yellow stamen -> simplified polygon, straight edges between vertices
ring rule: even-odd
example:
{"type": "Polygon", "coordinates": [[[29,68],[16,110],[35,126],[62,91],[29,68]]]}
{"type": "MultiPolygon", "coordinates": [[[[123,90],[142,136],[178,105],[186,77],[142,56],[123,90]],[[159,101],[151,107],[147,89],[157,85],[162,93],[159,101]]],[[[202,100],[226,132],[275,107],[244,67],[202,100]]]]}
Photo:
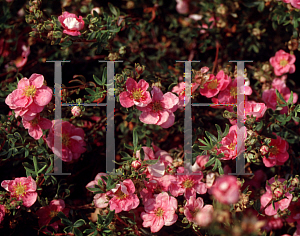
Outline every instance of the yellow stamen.
{"type": "Polygon", "coordinates": [[[137,100],[143,99],[143,96],[142,91],[139,87],[139,89],[133,89],[133,91],[131,95],[130,94],[130,98],[139,101],[137,100]]]}
{"type": "Polygon", "coordinates": [[[210,89],[216,89],[218,85],[218,81],[219,80],[216,79],[212,80],[212,81],[208,83],[207,88],[210,89]]]}
{"type": "Polygon", "coordinates": [[[164,210],[163,209],[159,207],[155,212],[155,215],[159,217],[163,216],[164,212],[164,210]]]}
{"type": "Polygon", "coordinates": [[[284,59],[283,59],[281,60],[280,61],[280,66],[286,66],[288,63],[288,61],[284,59]]]}
{"type": "Polygon", "coordinates": [[[25,86],[25,89],[23,89],[23,95],[27,96],[25,97],[30,97],[30,96],[34,97],[36,92],[36,89],[34,85],[30,85],[32,86],[25,86]]]}
{"type": "Polygon", "coordinates": [[[27,187],[26,186],[21,184],[22,183],[17,183],[16,187],[15,185],[14,187],[14,191],[18,198],[18,196],[23,196],[27,193],[26,192],[27,187]]]}
{"type": "Polygon", "coordinates": [[[162,110],[162,107],[160,102],[159,101],[155,101],[153,104],[152,109],[152,111],[157,112],[162,110]]]}
{"type": "Polygon", "coordinates": [[[277,155],[279,152],[278,147],[275,146],[271,148],[270,151],[272,154],[277,155]]]}
{"type": "Polygon", "coordinates": [[[51,211],[49,215],[50,218],[52,218],[56,216],[57,216],[58,212],[56,211],[51,211]]]}
{"type": "Polygon", "coordinates": [[[116,193],[115,193],[118,199],[123,199],[127,197],[127,195],[120,190],[122,189],[119,188],[116,193]]]}
{"type": "Polygon", "coordinates": [[[66,134],[62,134],[62,144],[67,147],[69,146],[70,142],[70,140],[68,139],[70,139],[68,135],[66,134]]]}
{"type": "Polygon", "coordinates": [[[235,98],[237,97],[237,87],[231,87],[230,90],[230,95],[235,98]]]}
{"type": "Polygon", "coordinates": [[[188,179],[186,180],[182,183],[182,184],[184,188],[189,189],[187,188],[192,188],[194,186],[194,182],[192,180],[188,179]]]}

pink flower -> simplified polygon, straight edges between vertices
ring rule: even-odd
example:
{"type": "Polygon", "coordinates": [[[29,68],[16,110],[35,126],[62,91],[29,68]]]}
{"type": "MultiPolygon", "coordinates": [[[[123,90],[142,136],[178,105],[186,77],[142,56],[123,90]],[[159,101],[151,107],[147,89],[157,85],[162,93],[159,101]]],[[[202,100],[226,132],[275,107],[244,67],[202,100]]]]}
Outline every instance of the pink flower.
{"type": "Polygon", "coordinates": [[[48,86],[43,85],[44,79],[42,75],[33,73],[29,79],[24,77],[19,81],[17,89],[7,96],[5,102],[11,109],[15,109],[16,117],[20,115],[21,116],[25,115],[25,114],[29,115],[33,117],[32,120],[36,114],[41,112],[45,106],[49,103],[52,98],[52,91],[48,86]]]}
{"type": "Polygon", "coordinates": [[[14,65],[18,68],[22,67],[26,64],[28,57],[30,53],[30,46],[25,46],[27,45],[23,42],[19,43],[18,44],[17,52],[18,57],[5,66],[6,68],[10,66],[11,65],[16,64],[14,65]]]}
{"type": "MultiPolygon", "coordinates": [[[[185,101],[185,82],[180,82],[179,84],[173,87],[172,92],[178,94],[179,100],[178,107],[180,108],[186,106],[184,105],[190,101],[188,100],[189,101],[185,101]]],[[[198,88],[199,84],[195,83],[192,83],[191,88],[191,94],[198,88]]]]}
{"type": "Polygon", "coordinates": [[[215,76],[212,74],[210,74],[210,78],[206,82],[204,85],[204,88],[200,88],[200,94],[207,97],[208,98],[210,98],[216,95],[221,91],[225,90],[231,81],[231,78],[226,75],[222,69],[221,72],[220,70],[216,76],[215,76]]]}
{"type": "Polygon", "coordinates": [[[40,113],[39,115],[38,113],[34,119],[29,121],[23,118],[22,116],[22,121],[24,128],[28,129],[28,134],[36,140],[38,140],[42,137],[43,133],[43,130],[50,129],[52,125],[52,123],[50,120],[40,117],[40,113]]]}
{"type": "Polygon", "coordinates": [[[162,92],[158,87],[154,86],[151,92],[152,96],[152,102],[145,107],[137,107],[138,109],[142,111],[142,113],[139,118],[141,122],[148,124],[155,124],[160,126],[163,128],[167,128],[171,127],[174,123],[175,117],[173,113],[177,108],[176,104],[177,105],[179,101],[178,97],[172,93],[168,92],[164,94],[162,92]]]}
{"type": "Polygon", "coordinates": [[[147,90],[149,86],[149,85],[146,81],[142,79],[137,83],[134,79],[130,78],[128,78],[126,82],[126,85],[127,91],[122,92],[119,97],[120,98],[120,102],[122,106],[128,108],[134,105],[138,106],[143,107],[147,106],[151,101],[151,97],[149,92],[147,90]]]}
{"type": "Polygon", "coordinates": [[[235,176],[231,176],[225,175],[223,176],[218,178],[215,182],[215,183],[210,189],[211,194],[220,202],[224,204],[233,204],[238,202],[239,198],[239,191],[240,187],[235,176]]]}
{"type": "Polygon", "coordinates": [[[206,227],[211,224],[211,223],[213,220],[213,214],[214,210],[212,205],[206,205],[196,214],[195,219],[195,223],[201,227],[206,227]]]}
{"type": "Polygon", "coordinates": [[[154,198],[149,200],[149,201],[145,206],[145,212],[141,212],[141,217],[143,220],[143,227],[150,227],[152,233],[156,233],[157,232],[165,225],[165,226],[169,226],[173,224],[177,221],[178,217],[175,213],[175,211],[177,208],[177,200],[173,197],[169,196],[166,192],[164,192],[159,194],[154,198]]]}
{"type": "Polygon", "coordinates": [[[194,173],[196,174],[191,175],[191,173],[186,173],[186,175],[180,175],[184,173],[185,173],[184,167],[179,167],[177,170],[178,173],[182,173],[179,175],[177,175],[177,179],[175,181],[171,181],[171,184],[169,189],[172,195],[176,197],[177,197],[184,194],[186,199],[188,199],[192,196],[196,197],[196,193],[201,194],[205,194],[207,191],[206,185],[200,180],[204,177],[201,171],[195,172],[194,173]]]}
{"type": "MultiPolygon", "coordinates": [[[[231,81],[227,88],[219,93],[218,96],[218,103],[221,104],[237,104],[237,95],[239,94],[250,95],[252,94],[252,90],[250,86],[244,86],[240,88],[237,88],[237,77],[235,80],[231,81]]],[[[231,113],[233,110],[233,108],[231,107],[227,107],[230,108],[231,113]]],[[[247,99],[246,95],[245,98],[247,99]]]]}
{"type": "Polygon", "coordinates": [[[115,210],[115,213],[118,213],[122,211],[129,211],[129,210],[137,208],[140,202],[136,194],[134,194],[135,190],[135,187],[131,179],[127,179],[122,182],[119,183],[121,184],[117,184],[116,187],[106,194],[110,195],[108,196],[113,196],[113,197],[109,202],[111,211],[115,210]]]}
{"type": "Polygon", "coordinates": [[[296,8],[300,9],[300,1],[298,0],[290,0],[291,5],[296,8]]]}
{"type": "MultiPolygon", "coordinates": [[[[96,207],[99,208],[106,208],[108,205],[107,193],[99,193],[94,196],[94,200],[93,201],[96,207]]],[[[93,181],[89,182],[86,186],[86,187],[89,191],[94,192],[93,190],[89,190],[88,188],[96,188],[96,185],[98,185],[98,181],[101,179],[105,186],[106,184],[105,180],[102,179],[101,176],[106,176],[109,174],[103,173],[98,173],[93,181]]]]}
{"type": "Polygon", "coordinates": [[[0,223],[4,220],[5,212],[5,206],[0,204],[0,223]]]}
{"type": "Polygon", "coordinates": [[[15,178],[14,180],[6,180],[2,181],[1,186],[7,191],[11,193],[11,198],[17,198],[17,202],[18,201],[22,200],[25,207],[29,207],[33,205],[35,202],[37,198],[36,188],[36,184],[34,180],[33,180],[31,176],[26,177],[15,178]]]}
{"type": "Polygon", "coordinates": [[[237,125],[234,125],[230,127],[229,132],[226,137],[223,138],[221,142],[222,146],[218,149],[218,153],[224,153],[225,156],[221,158],[223,159],[221,160],[229,160],[234,159],[244,151],[246,151],[241,149],[237,150],[237,142],[238,138],[243,138],[244,140],[245,141],[247,137],[247,130],[245,126],[238,128],[237,125]],[[244,138],[243,136],[244,133],[244,138]]]}
{"type": "Polygon", "coordinates": [[[272,167],[276,165],[282,165],[287,161],[289,157],[288,150],[289,147],[288,142],[283,139],[277,135],[276,134],[277,139],[271,139],[271,141],[269,145],[271,147],[269,150],[269,154],[267,158],[266,155],[263,159],[263,162],[266,167],[272,167]]]}
{"type": "Polygon", "coordinates": [[[208,205],[204,206],[203,198],[199,197],[197,199],[193,196],[187,200],[185,207],[184,205],[184,214],[189,221],[197,224],[204,227],[210,224],[212,220],[212,217],[213,209],[212,205],[208,205]]]}
{"type": "Polygon", "coordinates": [[[84,140],[84,133],[83,129],[75,127],[75,126],[70,123],[66,121],[57,120],[53,120],[51,129],[50,129],[48,137],[46,138],[46,142],[48,146],[53,152],[53,153],[64,161],[67,162],[78,159],[82,153],[86,151],[86,147],[85,149],[84,147],[86,144],[84,140]],[[54,137],[58,140],[61,136],[62,142],[62,150],[57,150],[54,146],[54,137]],[[59,132],[58,127],[58,125],[61,125],[62,129],[61,133],[57,136],[56,137],[54,132],[56,129],[58,133],[59,132]]]}
{"type": "Polygon", "coordinates": [[[289,215],[287,219],[286,219],[288,223],[298,222],[297,223],[299,226],[300,222],[300,201],[296,201],[298,202],[291,202],[291,203],[288,209],[291,211],[291,215],[289,215]]]}
{"type": "MultiPolygon", "coordinates": [[[[266,104],[268,108],[272,108],[274,111],[276,108],[278,103],[280,104],[284,104],[283,103],[277,96],[276,91],[275,89],[279,90],[278,91],[282,96],[286,102],[289,100],[291,94],[290,90],[286,85],[285,81],[278,78],[275,78],[273,82],[272,83],[272,88],[268,90],[263,91],[262,98],[263,100],[266,104]]],[[[293,104],[295,104],[296,103],[298,99],[298,95],[295,93],[293,93],[293,104]]],[[[282,114],[287,112],[287,107],[285,107],[280,111],[282,114]]]]}
{"type": "MultiPolygon", "coordinates": [[[[280,50],[276,52],[275,56],[270,58],[270,62],[271,64],[274,68],[274,72],[276,76],[280,76],[286,73],[294,73],[295,71],[295,65],[294,65],[296,58],[295,56],[285,52],[286,51],[280,50]]],[[[293,1],[296,2],[300,2],[298,1],[293,1]]]]}
{"type": "Polygon", "coordinates": [[[257,120],[263,117],[266,110],[267,110],[267,106],[263,103],[257,103],[254,101],[244,101],[246,102],[241,102],[238,106],[238,114],[244,114],[244,120],[246,120],[248,114],[250,118],[253,114],[253,117],[256,117],[256,121],[257,120]]]}
{"type": "Polygon", "coordinates": [[[64,29],[63,33],[73,36],[77,36],[82,35],[80,34],[82,33],[78,32],[84,28],[84,22],[81,15],[79,18],[74,14],[73,14],[66,11],[62,13],[64,14],[60,16],[59,15],[58,19],[64,29]]]}
{"type": "MultiPolygon", "coordinates": [[[[105,176],[109,175],[105,173],[100,173],[102,172],[98,173],[93,181],[89,182],[86,186],[86,188],[96,188],[96,185],[98,185],[98,180],[99,180],[101,179],[104,183],[105,184],[106,184],[105,179],[104,181],[101,177],[101,176],[105,176]]],[[[93,191],[88,189],[88,190],[93,192],[93,191]]]]}
{"type": "Polygon", "coordinates": [[[180,14],[187,14],[189,11],[189,0],[176,0],[177,3],[176,8],[177,12],[180,14]]]}
{"type": "Polygon", "coordinates": [[[209,155],[204,155],[200,156],[200,155],[196,157],[196,161],[193,166],[192,169],[193,172],[200,170],[201,170],[201,171],[205,169],[205,165],[208,161],[209,159],[209,155]]]}
{"type": "MultiPolygon", "coordinates": [[[[50,206],[41,207],[36,213],[39,218],[38,222],[40,227],[44,226],[50,223],[51,220],[56,216],[57,216],[58,212],[62,212],[66,215],[68,215],[69,211],[69,209],[65,208],[65,202],[61,199],[57,199],[59,200],[52,200],[49,205],[50,206]]],[[[49,225],[51,226],[55,229],[58,230],[60,221],[56,221],[49,225]]]]}
{"type": "Polygon", "coordinates": [[[261,203],[261,208],[264,209],[264,213],[269,216],[276,215],[278,210],[280,209],[282,211],[288,208],[290,204],[293,197],[287,190],[287,186],[282,183],[286,180],[282,178],[281,178],[276,182],[274,177],[273,177],[268,181],[270,185],[270,186],[266,184],[266,193],[262,195],[260,199],[261,203]],[[274,200],[279,197],[283,196],[287,197],[279,201],[275,201],[274,200]],[[274,210],[272,202],[273,200],[274,202],[275,209],[274,210]],[[279,191],[283,193],[279,195],[278,196],[279,191]]]}

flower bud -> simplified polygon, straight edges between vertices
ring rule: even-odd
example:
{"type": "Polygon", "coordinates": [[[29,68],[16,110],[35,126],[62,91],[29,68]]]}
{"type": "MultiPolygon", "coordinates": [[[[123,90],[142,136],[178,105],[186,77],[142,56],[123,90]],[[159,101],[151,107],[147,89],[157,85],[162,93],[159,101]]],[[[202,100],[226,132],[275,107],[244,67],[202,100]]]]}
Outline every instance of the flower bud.
{"type": "Polygon", "coordinates": [[[141,162],[138,160],[136,160],[132,162],[131,165],[134,169],[139,169],[141,166],[141,162]]]}
{"type": "Polygon", "coordinates": [[[275,189],[273,193],[275,194],[273,195],[277,198],[279,198],[284,194],[284,190],[281,188],[279,187],[275,189]]]}
{"type": "Polygon", "coordinates": [[[73,106],[71,110],[72,115],[76,117],[78,117],[81,113],[81,108],[78,106],[73,106]]]}
{"type": "Polygon", "coordinates": [[[94,16],[93,10],[94,11],[96,11],[100,16],[101,12],[101,9],[98,7],[94,7],[91,11],[91,15],[94,16]]]}
{"type": "Polygon", "coordinates": [[[135,69],[138,74],[142,74],[145,69],[145,68],[144,64],[143,66],[140,66],[140,64],[135,64],[135,69]]]}
{"type": "Polygon", "coordinates": [[[184,213],[184,209],[185,208],[181,207],[180,206],[179,211],[182,215],[184,213]]]}
{"type": "Polygon", "coordinates": [[[261,145],[260,152],[262,155],[266,155],[269,151],[269,147],[265,145],[263,145],[262,147],[261,145]]]}
{"type": "Polygon", "coordinates": [[[121,48],[120,46],[119,53],[120,55],[121,53],[121,55],[126,53],[126,48],[127,47],[123,46],[121,48]]]}
{"type": "Polygon", "coordinates": [[[295,178],[292,179],[291,184],[292,186],[296,186],[299,185],[299,179],[295,177],[295,178]]]}

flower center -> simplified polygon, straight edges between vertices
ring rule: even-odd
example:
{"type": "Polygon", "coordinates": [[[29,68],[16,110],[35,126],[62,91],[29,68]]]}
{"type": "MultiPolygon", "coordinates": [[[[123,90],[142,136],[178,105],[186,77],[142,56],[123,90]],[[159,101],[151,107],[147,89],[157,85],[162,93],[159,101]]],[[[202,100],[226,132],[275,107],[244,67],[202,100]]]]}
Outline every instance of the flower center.
{"type": "Polygon", "coordinates": [[[35,118],[31,121],[30,122],[30,123],[32,126],[36,126],[39,122],[37,118],[35,118]]]}
{"type": "Polygon", "coordinates": [[[270,151],[272,154],[277,155],[279,152],[278,147],[275,146],[271,148],[270,151]]]}
{"type": "Polygon", "coordinates": [[[27,96],[25,97],[29,97],[32,96],[33,98],[36,92],[36,89],[34,85],[30,85],[32,86],[25,86],[25,89],[23,89],[23,95],[27,96]]]}
{"type": "Polygon", "coordinates": [[[50,218],[52,218],[56,216],[57,216],[58,212],[56,211],[51,211],[49,215],[50,218]]]}
{"type": "Polygon", "coordinates": [[[117,193],[115,193],[118,199],[123,199],[127,197],[127,195],[121,191],[120,187],[116,192],[117,193]]]}
{"type": "Polygon", "coordinates": [[[187,188],[192,188],[194,186],[194,182],[192,180],[188,179],[184,181],[182,185],[185,187],[183,188],[189,189],[187,188]]]}
{"type": "Polygon", "coordinates": [[[162,109],[161,103],[159,101],[155,101],[152,106],[152,111],[155,112],[161,111],[162,109]]]}
{"type": "Polygon", "coordinates": [[[67,147],[69,146],[70,140],[68,139],[70,139],[68,135],[66,134],[62,134],[62,144],[67,147]]]}
{"type": "Polygon", "coordinates": [[[216,79],[212,80],[212,81],[208,83],[207,88],[210,89],[216,89],[218,85],[218,81],[219,80],[216,79]]]}
{"type": "Polygon", "coordinates": [[[155,211],[155,215],[159,217],[163,216],[164,212],[164,210],[160,207],[155,211]]]}
{"type": "Polygon", "coordinates": [[[73,17],[70,17],[66,18],[63,22],[64,25],[65,23],[65,26],[72,30],[72,28],[80,28],[80,24],[77,20],[77,19],[73,17]]]}
{"type": "Polygon", "coordinates": [[[228,149],[233,150],[235,150],[236,144],[237,143],[230,143],[232,144],[228,145],[228,149]]]}
{"type": "Polygon", "coordinates": [[[284,66],[283,67],[287,65],[288,63],[288,61],[284,59],[283,59],[281,60],[280,61],[280,66],[284,66]]]}
{"type": "Polygon", "coordinates": [[[143,97],[142,92],[143,91],[139,88],[140,89],[133,89],[133,91],[130,97],[131,97],[131,99],[137,100],[137,101],[141,99],[143,97]]]}
{"type": "Polygon", "coordinates": [[[15,185],[14,187],[14,191],[17,196],[23,196],[27,193],[26,192],[27,187],[26,186],[21,184],[22,183],[17,183],[16,187],[15,185]]]}
{"type": "Polygon", "coordinates": [[[235,98],[237,97],[237,87],[231,87],[230,90],[230,95],[235,98]]]}

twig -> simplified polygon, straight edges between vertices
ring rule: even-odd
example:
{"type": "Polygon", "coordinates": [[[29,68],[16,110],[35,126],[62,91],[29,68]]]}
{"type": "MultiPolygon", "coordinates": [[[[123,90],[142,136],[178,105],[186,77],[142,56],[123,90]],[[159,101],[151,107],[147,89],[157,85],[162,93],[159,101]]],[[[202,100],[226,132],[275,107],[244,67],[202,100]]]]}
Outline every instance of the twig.
{"type": "Polygon", "coordinates": [[[219,51],[219,46],[220,46],[217,40],[216,42],[216,54],[214,63],[212,71],[212,74],[214,74],[215,69],[216,69],[218,57],[219,51]]]}

